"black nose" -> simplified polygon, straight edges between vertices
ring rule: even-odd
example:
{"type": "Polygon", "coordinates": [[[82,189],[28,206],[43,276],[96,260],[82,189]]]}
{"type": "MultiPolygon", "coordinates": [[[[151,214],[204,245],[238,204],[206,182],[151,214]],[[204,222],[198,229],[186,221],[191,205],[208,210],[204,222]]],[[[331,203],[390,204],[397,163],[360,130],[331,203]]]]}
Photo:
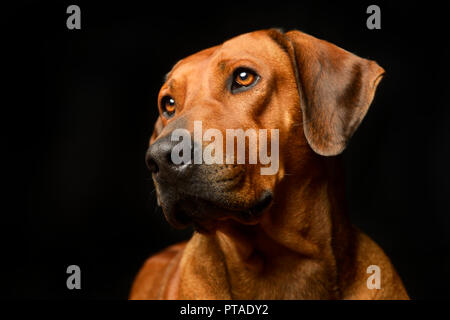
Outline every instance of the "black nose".
{"type": "Polygon", "coordinates": [[[146,154],[146,162],[147,166],[152,173],[156,173],[160,171],[168,172],[178,170],[178,172],[183,164],[184,163],[176,164],[172,161],[172,151],[173,147],[179,143],[178,141],[171,141],[170,134],[166,136],[159,139],[150,146],[146,154]]]}

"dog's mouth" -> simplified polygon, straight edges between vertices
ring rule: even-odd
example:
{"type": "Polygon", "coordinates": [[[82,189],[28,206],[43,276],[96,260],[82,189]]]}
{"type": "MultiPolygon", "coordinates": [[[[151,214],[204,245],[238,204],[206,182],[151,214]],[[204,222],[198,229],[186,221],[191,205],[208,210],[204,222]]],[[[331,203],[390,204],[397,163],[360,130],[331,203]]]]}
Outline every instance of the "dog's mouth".
{"type": "Polygon", "coordinates": [[[260,196],[256,200],[244,205],[237,203],[232,199],[223,199],[223,201],[213,201],[205,199],[200,196],[184,195],[178,195],[177,201],[169,201],[169,203],[162,203],[163,211],[168,222],[174,227],[180,229],[193,225],[196,230],[200,232],[209,232],[215,229],[219,226],[221,221],[232,219],[242,224],[253,225],[258,223],[262,215],[272,204],[273,196],[272,191],[263,191],[260,196]]]}
{"type": "Polygon", "coordinates": [[[153,176],[157,191],[158,199],[167,221],[176,228],[185,228],[192,225],[199,231],[215,230],[224,220],[231,219],[243,224],[257,224],[263,214],[269,207],[273,201],[273,192],[270,188],[259,190],[251,187],[252,181],[249,174],[243,166],[224,165],[220,166],[205,166],[200,165],[191,167],[189,175],[173,176],[166,172],[162,172],[153,176]]]}

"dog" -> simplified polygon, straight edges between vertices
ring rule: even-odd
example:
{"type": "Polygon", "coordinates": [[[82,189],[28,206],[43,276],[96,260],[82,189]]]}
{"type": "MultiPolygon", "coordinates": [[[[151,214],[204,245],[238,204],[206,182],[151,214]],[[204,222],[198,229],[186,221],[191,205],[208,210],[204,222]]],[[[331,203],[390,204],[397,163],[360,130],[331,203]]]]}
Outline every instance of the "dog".
{"type": "MultiPolygon", "coordinates": [[[[339,156],[367,113],[377,87],[385,72],[376,62],[362,58],[328,42],[296,30],[284,32],[275,28],[240,35],[219,45],[196,53],[178,62],[168,74],[158,96],[159,113],[146,157],[156,188],[157,198],[169,223],[178,228],[194,225],[195,232],[189,241],[174,245],[149,258],[139,272],[132,286],[129,299],[409,299],[403,283],[389,259],[378,245],[349,221],[346,210],[343,173],[339,156]],[[176,164],[170,159],[176,143],[170,136],[177,128],[193,132],[195,121],[202,121],[203,126],[225,132],[226,128],[277,128],[279,135],[279,157],[277,173],[263,176],[260,171],[264,164],[197,164],[190,162],[176,164]],[[379,284],[375,287],[371,285],[370,267],[377,266],[379,273],[379,284]]],[[[205,143],[192,139],[192,145],[205,143]]]]}

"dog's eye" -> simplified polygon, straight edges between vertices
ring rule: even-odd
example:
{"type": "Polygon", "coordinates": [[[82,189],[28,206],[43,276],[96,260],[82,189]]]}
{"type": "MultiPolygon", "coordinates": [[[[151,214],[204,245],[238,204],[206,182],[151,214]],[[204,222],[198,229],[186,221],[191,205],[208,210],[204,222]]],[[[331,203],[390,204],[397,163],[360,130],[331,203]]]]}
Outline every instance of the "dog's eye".
{"type": "Polygon", "coordinates": [[[174,99],[170,96],[164,96],[161,101],[161,107],[163,115],[167,118],[168,118],[172,117],[176,110],[176,104],[174,99]]]}
{"type": "Polygon", "coordinates": [[[231,91],[232,93],[236,93],[247,90],[248,89],[255,85],[259,78],[259,77],[254,71],[247,68],[238,68],[233,74],[233,79],[231,87],[231,91]]]}

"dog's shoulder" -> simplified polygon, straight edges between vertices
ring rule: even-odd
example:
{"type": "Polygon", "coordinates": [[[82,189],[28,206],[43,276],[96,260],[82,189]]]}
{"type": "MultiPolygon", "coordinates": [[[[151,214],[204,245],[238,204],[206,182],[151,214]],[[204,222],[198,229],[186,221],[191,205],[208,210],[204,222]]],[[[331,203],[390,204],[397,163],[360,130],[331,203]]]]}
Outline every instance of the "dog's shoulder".
{"type": "Polygon", "coordinates": [[[391,300],[402,299],[409,299],[408,295],[404,288],[402,281],[388,257],[380,246],[366,234],[357,229],[356,235],[354,268],[353,279],[344,291],[344,299],[356,299],[360,300],[371,299],[386,299],[391,300]],[[379,272],[381,288],[374,288],[370,289],[368,283],[369,279],[375,272],[379,272]]]}
{"type": "Polygon", "coordinates": [[[168,285],[170,285],[170,281],[176,276],[179,261],[187,242],[181,242],[166,248],[163,250],[147,259],[137,275],[133,283],[129,299],[134,300],[143,300],[160,299],[167,294],[168,285]]]}

